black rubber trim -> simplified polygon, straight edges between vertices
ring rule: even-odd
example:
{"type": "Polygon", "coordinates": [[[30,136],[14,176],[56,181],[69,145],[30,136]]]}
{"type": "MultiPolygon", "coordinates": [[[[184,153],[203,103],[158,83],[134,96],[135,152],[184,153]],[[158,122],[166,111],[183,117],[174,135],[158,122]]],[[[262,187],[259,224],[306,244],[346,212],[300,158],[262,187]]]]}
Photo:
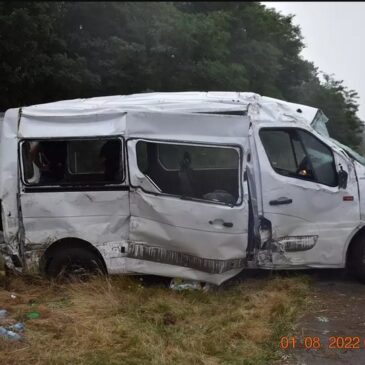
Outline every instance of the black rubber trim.
{"type": "MultiPolygon", "coordinates": [[[[276,127],[263,127],[259,129],[259,135],[261,144],[265,151],[268,160],[272,168],[277,174],[290,178],[297,179],[314,183],[320,184],[325,186],[334,187],[338,187],[338,181],[336,165],[334,153],[332,148],[326,143],[309,131],[305,129],[298,127],[274,126],[276,127]],[[321,182],[317,181],[317,179],[310,179],[301,176],[297,174],[296,175],[288,174],[281,173],[279,169],[274,166],[273,165],[270,158],[262,139],[261,134],[262,131],[276,131],[274,130],[285,131],[291,134],[290,138],[292,138],[292,133],[296,133],[297,136],[306,155],[309,156],[306,149],[301,137],[297,132],[300,131],[309,135],[316,139],[321,144],[328,148],[331,152],[333,160],[332,166],[336,174],[336,184],[334,185],[325,184],[321,182]]],[[[308,162],[312,165],[310,157],[308,162]]]]}
{"type": "Polygon", "coordinates": [[[11,255],[12,263],[13,261],[14,266],[19,268],[22,267],[22,264],[18,256],[16,255],[11,255]]]}
{"type": "Polygon", "coordinates": [[[128,191],[130,190],[129,186],[66,186],[68,187],[63,186],[59,186],[57,187],[53,186],[51,187],[25,187],[21,190],[26,193],[43,192],[69,192],[92,191],[128,191]]]}
{"type": "MultiPolygon", "coordinates": [[[[47,191],[52,191],[54,190],[49,190],[51,185],[46,186],[44,185],[34,185],[26,183],[24,178],[24,174],[23,163],[21,153],[21,143],[28,141],[54,141],[95,140],[105,140],[120,139],[122,142],[121,150],[122,154],[121,158],[123,159],[122,164],[123,174],[122,179],[116,183],[121,184],[125,182],[127,177],[126,175],[127,169],[126,141],[124,135],[111,135],[109,136],[94,136],[60,137],[52,137],[30,138],[24,138],[20,139],[17,146],[18,160],[18,167],[19,177],[21,182],[23,186],[23,191],[29,187],[34,188],[47,188],[47,191]]],[[[51,186],[57,188],[57,191],[63,191],[58,189],[66,189],[64,187],[70,187],[74,191],[85,191],[83,190],[78,190],[77,183],[74,186],[72,182],[64,182],[60,188],[60,185],[53,185],[51,186]]],[[[87,183],[83,184],[89,191],[93,190],[98,191],[104,189],[98,189],[98,183],[95,184],[96,189],[89,189],[87,183]]],[[[69,191],[71,190],[62,190],[64,191],[69,191]]],[[[109,188],[104,190],[110,190],[109,188]]]]}
{"type": "Polygon", "coordinates": [[[242,206],[244,201],[243,180],[243,167],[242,169],[243,162],[244,150],[241,145],[234,143],[224,143],[226,144],[211,142],[189,141],[183,140],[155,139],[140,137],[129,137],[125,142],[127,167],[128,169],[128,178],[130,186],[135,189],[141,189],[144,193],[156,196],[158,196],[178,198],[195,202],[200,202],[204,203],[224,206],[237,207],[242,206]],[[211,146],[216,147],[233,147],[239,149],[240,153],[239,157],[240,171],[238,175],[239,181],[239,190],[241,194],[241,199],[233,205],[221,202],[211,201],[202,199],[180,196],[182,195],[176,195],[164,193],[151,192],[144,189],[138,185],[136,186],[131,183],[131,179],[129,159],[128,148],[128,142],[133,140],[142,141],[152,142],[157,143],[164,143],[164,142],[180,144],[211,146]]]}
{"type": "Polygon", "coordinates": [[[288,198],[289,199],[285,199],[281,200],[280,199],[274,200],[269,201],[269,205],[273,206],[282,205],[290,204],[294,201],[293,200],[288,198]]]}
{"type": "Polygon", "coordinates": [[[196,114],[205,114],[222,115],[231,115],[236,116],[234,115],[241,116],[245,116],[248,114],[247,111],[248,110],[234,110],[230,111],[229,110],[225,111],[204,111],[196,112],[196,114]]]}

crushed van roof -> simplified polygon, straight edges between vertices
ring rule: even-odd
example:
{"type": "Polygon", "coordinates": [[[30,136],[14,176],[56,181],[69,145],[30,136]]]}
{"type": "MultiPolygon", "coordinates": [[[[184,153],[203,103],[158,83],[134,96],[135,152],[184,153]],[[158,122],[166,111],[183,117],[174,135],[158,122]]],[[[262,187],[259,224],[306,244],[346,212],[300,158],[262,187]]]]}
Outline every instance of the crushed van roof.
{"type": "Polygon", "coordinates": [[[281,115],[289,116],[300,119],[306,123],[311,124],[318,113],[319,109],[305,105],[292,103],[281,100],[263,96],[250,92],[214,92],[178,92],[144,93],[128,95],[119,95],[67,100],[35,105],[22,108],[22,114],[35,117],[56,116],[70,116],[94,114],[106,114],[118,112],[143,111],[180,113],[229,112],[248,111],[250,105],[256,105],[257,114],[261,114],[261,118],[268,119],[276,119],[281,115]]]}

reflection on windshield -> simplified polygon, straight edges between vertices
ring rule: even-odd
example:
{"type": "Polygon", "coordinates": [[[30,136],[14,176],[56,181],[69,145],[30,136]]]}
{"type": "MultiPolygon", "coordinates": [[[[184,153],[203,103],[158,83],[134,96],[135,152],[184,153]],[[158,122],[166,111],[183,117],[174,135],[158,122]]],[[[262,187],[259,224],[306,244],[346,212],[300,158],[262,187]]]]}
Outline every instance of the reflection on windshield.
{"type": "Polygon", "coordinates": [[[328,120],[328,119],[325,115],[321,110],[318,110],[318,111],[311,125],[313,129],[317,131],[320,134],[327,137],[330,137],[328,132],[326,124],[328,120]]]}
{"type": "Polygon", "coordinates": [[[355,151],[353,150],[349,147],[343,144],[332,138],[331,139],[334,143],[340,147],[348,153],[350,157],[354,159],[363,165],[365,165],[365,158],[355,151]]]}
{"type": "Polygon", "coordinates": [[[327,128],[326,124],[328,120],[328,119],[323,112],[319,110],[311,125],[313,128],[315,130],[320,134],[331,139],[335,144],[344,150],[349,156],[357,161],[363,165],[365,165],[365,157],[362,156],[357,152],[353,150],[349,147],[345,145],[330,137],[327,128]]]}

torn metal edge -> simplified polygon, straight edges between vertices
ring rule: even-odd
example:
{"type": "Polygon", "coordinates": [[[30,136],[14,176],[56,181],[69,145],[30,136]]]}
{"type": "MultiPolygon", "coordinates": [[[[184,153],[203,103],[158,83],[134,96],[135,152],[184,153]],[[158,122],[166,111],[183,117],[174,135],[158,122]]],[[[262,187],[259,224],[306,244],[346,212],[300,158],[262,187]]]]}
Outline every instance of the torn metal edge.
{"type": "Polygon", "coordinates": [[[169,250],[161,247],[153,246],[142,243],[130,242],[128,246],[126,257],[131,258],[168,264],[185,267],[212,274],[220,274],[235,269],[240,269],[244,268],[246,262],[246,258],[240,258],[224,260],[197,257],[186,253],[169,250]]]}
{"type": "Polygon", "coordinates": [[[277,239],[278,244],[281,245],[286,252],[296,252],[305,251],[309,250],[313,248],[317,242],[318,239],[318,235],[303,235],[301,236],[288,236],[277,239]]]}

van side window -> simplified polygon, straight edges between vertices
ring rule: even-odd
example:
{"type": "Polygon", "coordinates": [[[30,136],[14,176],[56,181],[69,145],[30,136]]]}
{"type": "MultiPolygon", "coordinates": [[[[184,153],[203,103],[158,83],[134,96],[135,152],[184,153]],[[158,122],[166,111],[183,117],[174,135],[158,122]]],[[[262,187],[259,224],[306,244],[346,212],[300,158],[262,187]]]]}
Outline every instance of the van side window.
{"type": "Polygon", "coordinates": [[[318,139],[309,133],[303,130],[293,128],[279,129],[263,128],[260,132],[260,137],[270,162],[273,168],[277,173],[282,175],[316,182],[330,186],[337,186],[337,176],[334,158],[332,150],[318,139]]]}
{"type": "Polygon", "coordinates": [[[261,130],[260,134],[264,147],[271,163],[276,172],[281,174],[290,176],[294,175],[295,177],[298,166],[296,158],[291,141],[291,137],[289,132],[282,130],[261,130]]]}
{"type": "Polygon", "coordinates": [[[317,182],[327,185],[333,186],[337,186],[337,175],[335,167],[335,163],[332,151],[329,147],[324,144],[319,140],[312,135],[307,132],[302,131],[298,130],[299,137],[300,137],[305,148],[308,157],[311,163],[312,168],[317,182]]]}
{"type": "Polygon", "coordinates": [[[158,147],[158,157],[160,162],[166,169],[177,170],[180,168],[180,162],[185,152],[187,152],[191,157],[191,167],[197,169],[203,169],[236,168],[238,156],[236,149],[223,148],[201,147],[198,148],[194,146],[164,144],[160,144],[158,147]]]}
{"type": "Polygon", "coordinates": [[[239,149],[232,147],[198,146],[196,145],[162,143],[139,141],[136,146],[137,160],[138,169],[145,174],[161,191],[161,193],[188,198],[204,200],[232,205],[237,204],[240,196],[239,191],[240,186],[239,149]]]}
{"type": "Polygon", "coordinates": [[[122,141],[117,138],[105,138],[101,139],[56,140],[29,140],[21,142],[21,151],[24,183],[28,185],[44,186],[55,185],[78,185],[113,184],[120,183],[123,178],[123,173],[121,160],[122,154],[122,141]]]}

